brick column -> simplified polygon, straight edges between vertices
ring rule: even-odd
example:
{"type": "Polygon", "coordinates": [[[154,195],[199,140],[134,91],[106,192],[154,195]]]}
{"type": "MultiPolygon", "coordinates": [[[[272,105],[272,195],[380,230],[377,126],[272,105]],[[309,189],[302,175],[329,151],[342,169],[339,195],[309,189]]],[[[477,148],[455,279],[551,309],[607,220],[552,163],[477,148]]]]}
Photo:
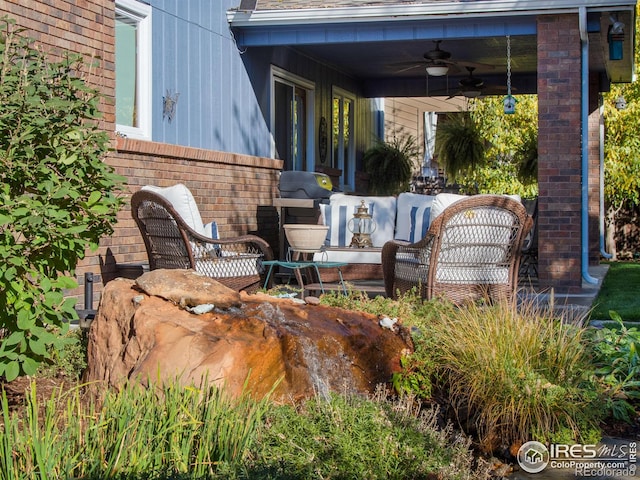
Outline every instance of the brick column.
{"type": "Polygon", "coordinates": [[[538,170],[539,192],[539,278],[541,287],[553,287],[559,292],[575,291],[581,288],[581,97],[581,49],[578,19],[577,15],[553,15],[543,16],[538,19],[538,67],[539,149],[538,170]]]}

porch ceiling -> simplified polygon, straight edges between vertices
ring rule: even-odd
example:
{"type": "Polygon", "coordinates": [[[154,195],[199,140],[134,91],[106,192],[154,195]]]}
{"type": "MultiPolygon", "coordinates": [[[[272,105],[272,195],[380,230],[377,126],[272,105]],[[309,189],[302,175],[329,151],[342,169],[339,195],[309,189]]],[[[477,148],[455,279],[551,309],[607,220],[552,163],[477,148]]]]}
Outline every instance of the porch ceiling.
{"type": "MultiPolygon", "coordinates": [[[[274,3],[265,1],[266,7],[248,11],[229,11],[228,18],[239,47],[246,50],[255,47],[288,47],[352,76],[362,83],[365,96],[374,97],[407,96],[445,96],[459,94],[459,81],[470,74],[464,65],[476,66],[472,75],[484,80],[486,94],[504,95],[506,91],[507,69],[507,34],[511,40],[511,68],[514,93],[535,93],[537,88],[537,17],[541,12],[505,10],[482,14],[479,5],[515,3],[511,2],[421,2],[430,5],[428,11],[425,5],[396,5],[393,10],[390,6],[310,8],[287,8],[304,2],[282,2],[285,8],[270,9],[274,3]],[[426,78],[423,54],[435,48],[434,40],[441,40],[440,48],[452,54],[450,60],[462,63],[451,67],[448,76],[426,78]],[[471,3],[476,7],[467,14],[444,11],[446,5],[459,9],[464,4],[468,10],[471,3]],[[437,14],[432,14],[434,5],[439,7],[437,14]],[[407,69],[414,61],[415,67],[407,69]]],[[[610,9],[589,7],[587,11],[587,30],[589,34],[589,70],[600,77],[600,91],[608,90],[609,82],[629,82],[633,76],[633,42],[634,10],[624,1],[625,5],[588,1],[581,4],[609,4],[610,9]],[[610,11],[626,24],[623,60],[609,61],[607,31],[610,24],[610,11]]],[[[537,2],[537,6],[566,4],[570,0],[560,0],[555,2],[537,2]]],[[[578,13],[573,7],[567,12],[578,13]]]]}

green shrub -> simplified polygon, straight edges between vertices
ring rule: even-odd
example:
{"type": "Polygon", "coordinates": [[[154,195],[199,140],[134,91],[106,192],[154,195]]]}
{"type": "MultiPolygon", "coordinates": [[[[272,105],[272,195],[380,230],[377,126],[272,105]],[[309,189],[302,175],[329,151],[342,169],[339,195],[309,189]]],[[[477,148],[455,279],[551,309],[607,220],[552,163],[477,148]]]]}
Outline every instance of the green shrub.
{"type": "Polygon", "coordinates": [[[38,369],[37,375],[41,377],[54,377],[61,376],[70,381],[79,381],[87,365],[87,340],[86,336],[80,328],[70,329],[66,334],[61,336],[61,347],[57,349],[52,349],[50,360],[42,363],[38,369]]]}
{"type": "Polygon", "coordinates": [[[22,374],[33,375],[40,363],[51,356],[51,352],[62,347],[68,320],[77,318],[74,299],[64,298],[64,290],[78,287],[73,277],[78,261],[83,258],[88,247],[95,250],[101,237],[111,233],[121,201],[117,196],[124,179],[116,175],[102,160],[108,149],[109,137],[99,126],[99,92],[85,84],[86,66],[80,57],[68,54],[60,61],[52,62],[6,19],[0,21],[0,176],[0,327],[4,333],[0,347],[0,374],[10,381],[22,374]]]}
{"type": "Polygon", "coordinates": [[[573,441],[591,441],[599,435],[598,425],[601,415],[596,406],[600,397],[598,386],[590,380],[592,371],[587,350],[582,342],[583,329],[568,325],[553,317],[550,312],[529,306],[520,309],[508,303],[491,306],[473,304],[460,309],[442,310],[441,315],[420,325],[423,335],[414,337],[415,348],[430,355],[427,367],[434,370],[428,373],[456,418],[461,419],[467,432],[477,435],[481,448],[489,452],[498,445],[530,440],[551,441],[569,435],[573,441]]]}
{"type": "Polygon", "coordinates": [[[273,407],[267,415],[267,421],[259,434],[253,462],[248,463],[245,478],[312,479],[430,479],[477,479],[488,478],[486,465],[475,466],[467,437],[456,436],[450,428],[439,429],[437,410],[421,411],[408,397],[394,402],[385,400],[380,392],[372,399],[362,397],[333,395],[327,400],[316,398],[296,407],[288,406],[273,407]]]}
{"type": "Polygon", "coordinates": [[[365,292],[356,290],[349,288],[347,295],[336,291],[327,292],[321,296],[321,304],[352,310],[359,311],[375,315],[401,319],[405,324],[410,325],[419,319],[431,318],[440,307],[439,302],[423,302],[418,295],[416,289],[407,292],[396,300],[381,296],[376,296],[370,299],[365,292]]]}
{"type": "Polygon", "coordinates": [[[6,480],[70,478],[101,479],[150,478],[161,479],[305,479],[322,478],[459,479],[478,480],[488,478],[488,465],[472,455],[468,438],[453,431],[449,424],[444,430],[437,410],[423,410],[408,395],[396,401],[388,400],[382,388],[372,398],[332,395],[329,400],[315,398],[295,407],[269,404],[267,399],[256,401],[247,396],[232,400],[216,387],[182,387],[175,384],[146,388],[131,383],[98,399],[88,394],[87,385],[58,390],[42,402],[33,383],[22,409],[11,409],[4,391],[1,400],[2,414],[0,434],[0,478],[6,480]]]}

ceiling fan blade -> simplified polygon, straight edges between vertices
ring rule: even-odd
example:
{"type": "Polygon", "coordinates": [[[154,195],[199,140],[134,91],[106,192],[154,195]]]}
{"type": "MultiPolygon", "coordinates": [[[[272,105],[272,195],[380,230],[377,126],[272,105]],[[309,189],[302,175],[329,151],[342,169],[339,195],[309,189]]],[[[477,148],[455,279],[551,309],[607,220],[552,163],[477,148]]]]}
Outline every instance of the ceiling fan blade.
{"type": "Polygon", "coordinates": [[[419,64],[414,63],[414,64],[402,67],[395,70],[395,73],[402,73],[419,68],[424,70],[427,66],[423,63],[417,63],[419,64]]]}
{"type": "MultiPolygon", "coordinates": [[[[458,86],[456,88],[448,89],[443,89],[441,88],[428,91],[430,97],[437,97],[441,96],[445,97],[449,100],[456,97],[477,98],[482,98],[488,96],[502,96],[507,94],[507,87],[503,85],[484,85],[477,87],[469,86],[466,88],[458,86]],[[477,92],[477,95],[471,95],[470,92],[477,92]]],[[[512,92],[518,91],[513,87],[511,88],[512,92]]]]}
{"type": "Polygon", "coordinates": [[[402,73],[413,69],[422,68],[424,69],[427,65],[426,62],[419,62],[414,61],[410,62],[403,62],[395,63],[387,65],[387,68],[393,69],[395,73],[402,73]]]}
{"type": "Polygon", "coordinates": [[[461,67],[468,68],[476,68],[493,70],[497,67],[496,66],[491,64],[487,64],[462,60],[454,60],[456,61],[451,61],[461,67]]]}

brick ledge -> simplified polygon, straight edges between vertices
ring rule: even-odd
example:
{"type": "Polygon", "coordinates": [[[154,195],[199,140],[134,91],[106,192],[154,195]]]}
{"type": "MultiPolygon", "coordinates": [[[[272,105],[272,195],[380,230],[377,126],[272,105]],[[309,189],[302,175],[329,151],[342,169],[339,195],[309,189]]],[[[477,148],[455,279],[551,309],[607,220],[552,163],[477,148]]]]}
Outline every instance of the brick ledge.
{"type": "Polygon", "coordinates": [[[281,170],[284,162],[282,160],[211,150],[197,148],[163,143],[116,137],[116,152],[121,153],[130,153],[156,156],[198,161],[248,166],[281,170]]]}

